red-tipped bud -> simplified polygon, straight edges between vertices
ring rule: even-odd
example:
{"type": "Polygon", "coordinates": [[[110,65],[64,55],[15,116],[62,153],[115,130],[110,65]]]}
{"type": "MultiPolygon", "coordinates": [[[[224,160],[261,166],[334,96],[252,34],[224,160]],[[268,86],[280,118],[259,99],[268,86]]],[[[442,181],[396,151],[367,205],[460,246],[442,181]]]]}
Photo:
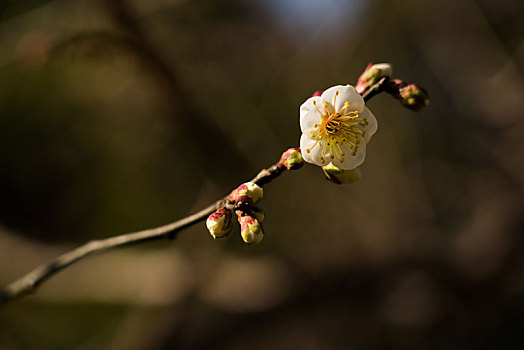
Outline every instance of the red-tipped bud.
{"type": "Polygon", "coordinates": [[[414,84],[410,84],[400,89],[400,100],[402,104],[406,107],[415,111],[421,110],[423,108],[429,105],[429,98],[428,94],[426,90],[414,84]]]}
{"type": "Polygon", "coordinates": [[[386,77],[391,77],[392,72],[392,68],[390,64],[386,63],[374,64],[370,63],[366,68],[359,78],[355,89],[359,94],[363,94],[372,86],[378,82],[381,78],[386,77]]]}
{"type": "Polygon", "coordinates": [[[322,91],[315,91],[311,97],[317,97],[322,95],[322,91]]]}
{"type": "Polygon", "coordinates": [[[304,160],[302,156],[301,152],[299,148],[290,148],[283,153],[279,162],[279,166],[284,167],[288,170],[296,170],[301,168],[304,164],[304,160]]]}
{"type": "Polygon", "coordinates": [[[409,84],[403,81],[398,79],[394,79],[389,81],[385,86],[385,91],[390,94],[397,99],[406,107],[412,110],[417,111],[429,105],[429,98],[428,94],[426,90],[414,84],[409,84]]]}
{"type": "Polygon", "coordinates": [[[227,236],[231,232],[232,228],[232,212],[225,207],[221,207],[216,211],[209,216],[206,222],[206,226],[213,238],[219,238],[227,236]]]}
{"type": "Polygon", "coordinates": [[[231,193],[229,197],[229,201],[236,204],[245,203],[248,205],[252,205],[256,203],[263,195],[263,189],[255,183],[250,182],[246,182],[240,186],[231,193]]]}
{"type": "Polygon", "coordinates": [[[241,232],[241,236],[245,243],[250,244],[257,244],[261,242],[263,238],[264,234],[262,226],[259,221],[255,218],[244,213],[238,216],[238,218],[240,224],[241,232]]]}

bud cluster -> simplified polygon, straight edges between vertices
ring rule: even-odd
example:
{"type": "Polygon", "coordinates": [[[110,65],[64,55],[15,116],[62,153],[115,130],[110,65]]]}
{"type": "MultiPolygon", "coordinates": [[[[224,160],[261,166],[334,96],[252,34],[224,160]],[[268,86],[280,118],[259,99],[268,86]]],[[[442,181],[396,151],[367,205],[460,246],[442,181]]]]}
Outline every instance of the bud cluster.
{"type": "Polygon", "coordinates": [[[262,210],[254,205],[263,197],[263,188],[252,182],[246,182],[231,192],[228,199],[226,206],[220,208],[209,216],[205,224],[213,238],[218,238],[227,236],[232,231],[232,221],[233,211],[235,212],[240,227],[242,239],[248,244],[256,244],[261,242],[264,236],[264,232],[261,224],[264,219],[264,214],[262,210]]]}
{"type": "Polygon", "coordinates": [[[415,84],[410,84],[398,79],[391,79],[392,69],[391,65],[386,63],[374,64],[370,63],[366,68],[359,78],[355,90],[362,95],[367,92],[374,85],[380,82],[381,79],[384,79],[382,84],[383,91],[387,92],[400,101],[402,105],[412,110],[417,111],[429,105],[429,97],[427,91],[415,84]]]}

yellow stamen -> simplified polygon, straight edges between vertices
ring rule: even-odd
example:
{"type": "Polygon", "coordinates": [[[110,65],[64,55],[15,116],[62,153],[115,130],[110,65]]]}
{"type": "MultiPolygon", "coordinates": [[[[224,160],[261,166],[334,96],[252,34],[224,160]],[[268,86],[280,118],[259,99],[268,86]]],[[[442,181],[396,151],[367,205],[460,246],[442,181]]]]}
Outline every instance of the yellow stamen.
{"type": "Polygon", "coordinates": [[[344,161],[346,155],[342,150],[342,145],[351,150],[350,156],[356,156],[365,132],[364,128],[368,125],[366,118],[361,118],[359,111],[349,111],[350,106],[350,102],[345,102],[343,107],[338,111],[334,110],[336,103],[336,99],[340,92],[336,90],[333,102],[333,108],[331,108],[327,102],[323,103],[324,110],[323,114],[319,109],[315,100],[313,103],[321,115],[321,119],[320,124],[314,124],[315,132],[311,132],[311,138],[316,140],[315,144],[306,150],[308,154],[317,144],[320,149],[319,158],[321,165],[325,163],[326,158],[333,159],[337,158],[340,162],[344,161]]]}

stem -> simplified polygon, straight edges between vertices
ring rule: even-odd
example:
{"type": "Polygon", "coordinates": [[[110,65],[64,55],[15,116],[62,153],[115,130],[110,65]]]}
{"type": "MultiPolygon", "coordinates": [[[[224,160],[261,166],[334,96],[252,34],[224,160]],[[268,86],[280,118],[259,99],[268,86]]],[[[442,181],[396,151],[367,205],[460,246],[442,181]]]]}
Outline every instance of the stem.
{"type": "MultiPolygon", "coordinates": [[[[13,299],[35,291],[38,286],[63,269],[93,254],[102,252],[109,249],[143,242],[170,238],[173,239],[182,230],[205,219],[219,207],[223,205],[227,199],[227,196],[211,204],[198,212],[177,221],[159,227],[120,235],[104,239],[91,241],[59,256],[52,261],[48,263],[40,265],[24,276],[16,280],[0,291],[0,305],[4,304],[13,299]]],[[[262,170],[250,181],[262,186],[265,185],[282,174],[285,169],[277,164],[262,170]]]]}
{"type": "MultiPolygon", "coordinates": [[[[24,276],[16,280],[0,291],[0,305],[4,304],[13,299],[34,292],[38,286],[63,269],[93,254],[98,253],[114,248],[143,242],[164,239],[173,239],[182,230],[205,219],[219,207],[225,204],[227,196],[211,204],[198,212],[177,221],[155,228],[120,235],[104,239],[91,241],[59,256],[52,261],[48,263],[40,265],[24,276]]],[[[285,169],[276,163],[270,167],[260,171],[251,181],[262,187],[281,175],[285,169]]],[[[363,94],[363,99],[367,102],[374,96],[383,91],[384,84],[388,79],[382,79],[363,94]]]]}

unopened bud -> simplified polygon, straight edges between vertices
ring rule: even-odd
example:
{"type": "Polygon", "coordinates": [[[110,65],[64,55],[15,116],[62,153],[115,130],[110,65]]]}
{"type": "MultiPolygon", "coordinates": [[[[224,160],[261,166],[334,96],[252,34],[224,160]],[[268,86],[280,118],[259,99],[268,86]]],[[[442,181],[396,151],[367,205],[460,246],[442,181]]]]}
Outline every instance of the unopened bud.
{"type": "Polygon", "coordinates": [[[263,238],[264,234],[262,226],[259,221],[255,218],[248,215],[238,216],[239,224],[240,222],[241,233],[242,239],[248,244],[257,244],[261,242],[263,238]]]}
{"type": "Polygon", "coordinates": [[[281,157],[279,162],[279,166],[284,167],[288,170],[296,170],[301,168],[304,164],[304,160],[302,156],[301,152],[299,148],[290,148],[284,152],[281,157]]]}
{"type": "Polygon", "coordinates": [[[322,167],[322,168],[327,179],[332,182],[338,184],[344,184],[357,182],[361,177],[361,173],[359,168],[349,169],[351,170],[346,170],[340,169],[331,163],[326,166],[322,167]]]}
{"type": "Polygon", "coordinates": [[[429,97],[426,91],[422,88],[414,84],[410,84],[406,86],[401,88],[400,89],[400,100],[402,104],[406,107],[415,111],[421,110],[423,108],[429,105],[429,97]]]}
{"type": "Polygon", "coordinates": [[[429,97],[426,90],[414,84],[409,84],[401,80],[397,79],[392,79],[387,82],[384,87],[384,91],[390,94],[397,99],[406,107],[415,111],[417,111],[429,105],[429,97]]]}
{"type": "Polygon", "coordinates": [[[392,67],[389,63],[384,63],[374,64],[370,63],[365,70],[360,76],[357,83],[355,90],[361,95],[366,92],[369,88],[378,82],[381,78],[386,77],[391,77],[392,71],[392,67]]]}
{"type": "Polygon", "coordinates": [[[263,189],[255,183],[251,182],[246,182],[240,186],[231,193],[229,197],[229,201],[235,203],[240,203],[244,202],[250,205],[255,204],[263,195],[263,189]]]}
{"type": "Polygon", "coordinates": [[[207,218],[206,225],[211,235],[215,238],[220,238],[226,236],[231,232],[232,228],[232,215],[231,211],[224,207],[221,207],[207,218]]]}
{"type": "Polygon", "coordinates": [[[320,91],[315,91],[312,96],[313,97],[317,97],[322,95],[322,92],[320,91]]]}

